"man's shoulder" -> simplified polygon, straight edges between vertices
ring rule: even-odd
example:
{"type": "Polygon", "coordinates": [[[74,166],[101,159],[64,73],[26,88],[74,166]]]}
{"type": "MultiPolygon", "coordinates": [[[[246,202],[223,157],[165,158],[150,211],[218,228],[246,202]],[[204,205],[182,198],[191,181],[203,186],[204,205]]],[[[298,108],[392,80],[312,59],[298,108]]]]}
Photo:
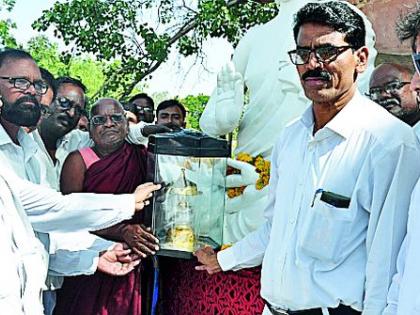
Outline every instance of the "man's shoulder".
{"type": "Polygon", "coordinates": [[[412,127],[402,121],[391,114],[385,109],[377,104],[367,99],[366,98],[364,105],[364,114],[358,122],[364,130],[368,132],[382,144],[389,147],[394,145],[399,146],[403,144],[410,146],[417,146],[418,142],[412,127]]]}

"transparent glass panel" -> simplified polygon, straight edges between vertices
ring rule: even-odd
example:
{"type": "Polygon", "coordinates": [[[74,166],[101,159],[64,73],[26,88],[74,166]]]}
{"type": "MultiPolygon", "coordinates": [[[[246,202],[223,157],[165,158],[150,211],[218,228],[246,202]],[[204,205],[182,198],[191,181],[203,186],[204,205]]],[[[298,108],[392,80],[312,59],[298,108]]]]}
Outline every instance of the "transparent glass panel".
{"type": "Polygon", "coordinates": [[[202,245],[209,245],[215,248],[221,245],[223,235],[223,221],[225,198],[225,188],[226,158],[200,158],[164,155],[157,155],[155,167],[155,182],[164,182],[164,188],[155,196],[154,211],[154,227],[162,249],[172,249],[181,251],[192,252],[202,245]]]}

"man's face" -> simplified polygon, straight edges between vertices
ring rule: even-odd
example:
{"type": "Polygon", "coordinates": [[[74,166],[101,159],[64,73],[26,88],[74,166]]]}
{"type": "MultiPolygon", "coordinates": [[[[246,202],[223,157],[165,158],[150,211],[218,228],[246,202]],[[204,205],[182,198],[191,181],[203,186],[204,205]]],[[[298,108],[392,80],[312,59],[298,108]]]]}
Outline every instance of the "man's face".
{"type": "Polygon", "coordinates": [[[157,120],[157,124],[170,124],[183,128],[185,127],[185,118],[182,113],[181,109],[177,106],[171,106],[158,112],[157,120]]]}
{"type": "Polygon", "coordinates": [[[113,100],[105,99],[100,101],[100,103],[93,107],[89,128],[90,135],[96,146],[101,151],[113,151],[113,149],[120,147],[128,133],[128,123],[125,117],[123,109],[115,104],[113,100]]]}
{"type": "Polygon", "coordinates": [[[154,109],[152,105],[144,98],[137,98],[131,103],[134,108],[135,106],[135,112],[139,121],[143,121],[147,123],[152,123],[154,120],[154,109]]]}
{"type": "Polygon", "coordinates": [[[51,108],[52,114],[47,118],[43,120],[42,124],[48,124],[48,128],[61,137],[68,133],[76,127],[81,116],[81,112],[85,106],[85,96],[83,90],[79,87],[70,83],[64,83],[59,86],[55,101],[52,103],[51,108]]]}
{"type": "Polygon", "coordinates": [[[39,102],[41,98],[41,93],[36,91],[35,86],[32,84],[23,89],[21,83],[13,79],[20,78],[25,79],[31,83],[38,83],[42,82],[39,68],[33,60],[29,59],[10,59],[5,61],[5,62],[0,69],[0,83],[0,94],[2,98],[3,106],[1,115],[3,119],[8,121],[15,125],[28,127],[36,125],[40,117],[41,113],[39,102]],[[4,77],[13,78],[11,79],[4,79],[4,77]]]}
{"type": "Polygon", "coordinates": [[[389,64],[385,64],[376,68],[371,77],[369,87],[369,92],[371,99],[386,109],[392,114],[405,122],[410,123],[410,118],[413,114],[418,112],[418,108],[416,96],[416,93],[410,90],[410,86],[411,74],[406,70],[389,64]]]}
{"type": "MultiPolygon", "coordinates": [[[[330,62],[319,62],[312,51],[310,55],[308,63],[302,65],[298,65],[297,68],[305,94],[310,99],[315,103],[329,103],[337,101],[347,92],[354,87],[355,82],[356,73],[363,72],[365,67],[363,62],[367,59],[367,49],[364,47],[355,52],[351,49],[344,49],[337,54],[336,59],[330,62]]],[[[345,35],[332,29],[331,27],[314,23],[305,23],[300,27],[297,39],[297,48],[303,48],[310,49],[333,46],[340,47],[350,45],[344,39],[345,35]]]]}

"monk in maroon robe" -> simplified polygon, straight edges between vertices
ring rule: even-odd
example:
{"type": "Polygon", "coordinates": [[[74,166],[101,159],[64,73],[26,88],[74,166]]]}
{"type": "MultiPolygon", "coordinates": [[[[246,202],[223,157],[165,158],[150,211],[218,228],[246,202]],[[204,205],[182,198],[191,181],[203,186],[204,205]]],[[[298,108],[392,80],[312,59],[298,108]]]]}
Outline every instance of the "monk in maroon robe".
{"type": "MultiPolygon", "coordinates": [[[[91,148],[85,148],[70,154],[63,166],[60,184],[62,193],[69,193],[79,191],[101,193],[132,193],[138,185],[145,182],[146,174],[147,151],[145,147],[128,144],[124,141],[128,131],[128,124],[121,104],[112,99],[102,99],[96,103],[92,109],[92,116],[89,130],[95,145],[91,148]]],[[[54,314],[59,315],[140,315],[142,310],[141,293],[141,266],[125,276],[118,277],[105,274],[98,271],[91,276],[66,277],[63,287],[58,293],[57,304],[54,314]]],[[[118,225],[95,233],[110,239],[127,243],[135,253],[143,257],[147,255],[154,254],[157,249],[157,239],[150,233],[150,229],[142,227],[143,220],[142,213],[138,213],[133,219],[118,225]]]]}

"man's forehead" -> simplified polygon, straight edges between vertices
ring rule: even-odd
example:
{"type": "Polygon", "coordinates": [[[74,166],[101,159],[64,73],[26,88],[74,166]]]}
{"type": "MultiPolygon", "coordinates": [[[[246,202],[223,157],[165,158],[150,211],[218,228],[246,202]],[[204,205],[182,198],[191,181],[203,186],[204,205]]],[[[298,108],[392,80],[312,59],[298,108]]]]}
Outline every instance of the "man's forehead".
{"type": "Polygon", "coordinates": [[[164,109],[159,110],[159,114],[178,114],[182,115],[182,112],[180,108],[176,106],[170,106],[172,107],[168,107],[164,109]]]}
{"type": "Polygon", "coordinates": [[[147,99],[143,98],[138,98],[134,100],[133,99],[132,103],[139,106],[146,107],[152,107],[152,106],[147,99]]]}
{"type": "Polygon", "coordinates": [[[92,114],[96,114],[101,115],[111,113],[122,113],[124,112],[123,108],[114,101],[110,101],[106,100],[107,101],[101,101],[95,105],[92,109],[92,114]]]}
{"type": "Polygon", "coordinates": [[[300,27],[297,38],[297,45],[300,46],[310,47],[336,43],[346,43],[344,39],[345,38],[345,34],[335,30],[331,27],[326,25],[315,23],[305,23],[300,27]]]}
{"type": "Polygon", "coordinates": [[[58,87],[57,92],[57,97],[65,97],[72,101],[73,101],[82,106],[85,106],[85,96],[83,90],[78,86],[71,83],[63,83],[58,87]]]}
{"type": "Polygon", "coordinates": [[[6,59],[0,68],[0,74],[12,77],[22,77],[27,78],[32,80],[37,79],[41,79],[41,74],[39,68],[33,59],[26,58],[10,58],[6,59]]]}
{"type": "Polygon", "coordinates": [[[386,65],[381,66],[376,69],[372,75],[370,82],[370,87],[374,87],[381,86],[390,82],[397,81],[409,81],[412,75],[409,71],[403,68],[400,69],[396,66],[390,65],[384,64],[386,65]]]}

